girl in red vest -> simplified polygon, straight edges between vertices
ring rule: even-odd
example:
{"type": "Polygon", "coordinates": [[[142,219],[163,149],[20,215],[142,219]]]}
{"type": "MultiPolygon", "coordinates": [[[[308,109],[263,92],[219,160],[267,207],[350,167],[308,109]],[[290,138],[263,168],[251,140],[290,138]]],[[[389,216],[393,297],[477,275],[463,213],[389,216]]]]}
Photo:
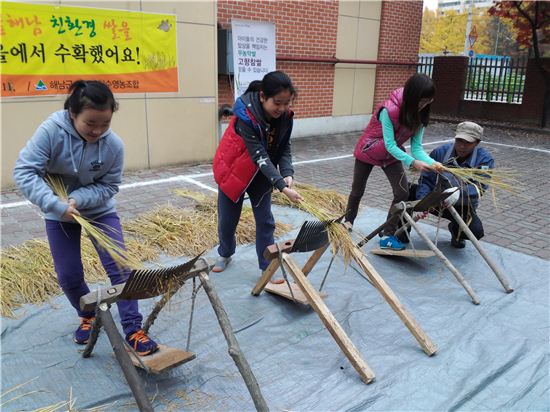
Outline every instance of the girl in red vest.
{"type": "Polygon", "coordinates": [[[256,249],[260,270],[265,270],[269,263],[263,256],[264,249],[274,242],[275,221],[271,211],[271,194],[274,187],[287,196],[290,201],[299,202],[303,198],[292,188],[294,171],[292,165],[290,139],[293,123],[293,112],[288,108],[297,94],[290,78],[283,72],[276,71],[266,74],[262,80],[252,82],[244,94],[237,99],[233,109],[234,115],[223,136],[214,157],[213,166],[214,178],[219,186],[218,195],[218,216],[219,256],[213,269],[216,273],[225,269],[235,251],[236,245],[235,233],[240,217],[245,191],[249,196],[256,223],[256,249]]]}
{"type": "MultiPolygon", "coordinates": [[[[367,180],[374,166],[380,166],[390,182],[393,193],[392,205],[403,201],[407,201],[409,196],[409,187],[403,165],[421,172],[438,169],[441,165],[429,157],[422,148],[422,140],[424,129],[429,122],[431,104],[435,93],[435,85],[429,77],[423,74],[416,74],[409,78],[404,87],[393,91],[388,99],[379,106],[373,114],[368,125],[359,140],[354,151],[355,160],[353,182],[346,210],[346,221],[353,223],[357,215],[360,202],[365,190],[367,180]],[[403,144],[411,139],[411,156],[406,153],[403,144]]],[[[398,222],[385,228],[380,241],[380,247],[396,250],[405,249],[406,239],[398,239],[394,234],[398,227],[398,222]]]]}

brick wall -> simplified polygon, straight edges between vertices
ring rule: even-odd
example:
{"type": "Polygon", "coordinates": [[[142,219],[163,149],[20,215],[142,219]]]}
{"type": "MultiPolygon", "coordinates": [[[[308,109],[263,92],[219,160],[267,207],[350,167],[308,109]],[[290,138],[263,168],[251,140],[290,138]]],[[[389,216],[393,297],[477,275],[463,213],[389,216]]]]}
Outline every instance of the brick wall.
{"type": "MultiPolygon", "coordinates": [[[[422,19],[423,1],[383,1],[382,5],[379,38],[378,61],[403,61],[417,63],[422,19]]],[[[416,72],[416,66],[400,66],[378,65],[376,71],[376,83],[374,95],[374,106],[387,99],[391,91],[404,85],[407,79],[416,72]]]]}
{"type": "MultiPolygon", "coordinates": [[[[525,119],[529,119],[540,126],[543,112],[545,81],[543,76],[536,64],[534,59],[529,59],[527,66],[525,88],[520,116],[525,119]]],[[[550,58],[543,58],[543,65],[547,71],[550,71],[550,58]]],[[[549,125],[550,119],[547,119],[547,128],[549,125]]]]}
{"type": "MultiPolygon", "coordinates": [[[[473,120],[480,119],[508,122],[515,122],[540,126],[543,108],[544,92],[544,80],[533,58],[528,61],[523,99],[522,104],[513,104],[479,101],[463,100],[468,61],[467,57],[456,56],[448,57],[441,56],[434,59],[432,76],[437,88],[435,100],[432,106],[432,113],[450,116],[456,116],[473,120]]],[[[545,67],[550,67],[550,59],[544,59],[545,67]]]]}
{"type": "Polygon", "coordinates": [[[438,56],[434,58],[434,64],[432,74],[432,78],[436,86],[436,92],[432,106],[432,113],[436,114],[449,113],[458,113],[464,92],[466,77],[466,73],[468,62],[468,58],[463,56],[438,56]]]}
{"type": "MultiPolygon", "coordinates": [[[[217,5],[218,25],[222,28],[230,28],[232,18],[274,22],[276,26],[276,56],[284,55],[331,58],[335,56],[338,18],[338,1],[258,1],[218,0],[217,5]]],[[[277,61],[277,68],[287,73],[292,79],[295,86],[298,90],[298,98],[293,108],[296,116],[302,118],[331,116],[334,79],[334,66],[329,64],[315,63],[301,63],[277,61]]],[[[219,75],[218,80],[219,104],[232,104],[233,98],[227,75],[219,75]]]]}

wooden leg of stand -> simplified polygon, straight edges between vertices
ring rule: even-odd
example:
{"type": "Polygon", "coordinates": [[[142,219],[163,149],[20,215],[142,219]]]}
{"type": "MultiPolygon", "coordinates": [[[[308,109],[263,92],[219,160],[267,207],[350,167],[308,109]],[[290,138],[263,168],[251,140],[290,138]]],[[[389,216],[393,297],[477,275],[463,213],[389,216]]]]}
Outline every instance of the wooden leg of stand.
{"type": "Polygon", "coordinates": [[[370,383],[375,377],[374,373],[362,358],[361,355],[336,319],[330,311],[319,295],[317,291],[311,284],[307,278],[288,254],[283,255],[284,264],[312,306],[325,326],[331,334],[340,348],[344,353],[365,383],[370,383]]]}
{"type": "Polygon", "coordinates": [[[101,319],[101,322],[112,346],[115,355],[129,385],[140,411],[149,411],[153,412],[154,410],[145,391],[144,385],[133,364],[129,355],[126,351],[123,340],[116,326],[109,310],[109,306],[105,303],[102,303],[99,308],[98,315],[101,319]]]}
{"type": "Polygon", "coordinates": [[[279,266],[279,262],[277,258],[274,258],[264,272],[254,287],[251,292],[253,296],[258,296],[262,292],[269,281],[279,266]]]}
{"type": "Polygon", "coordinates": [[[264,399],[256,379],[234,335],[230,321],[220,300],[208,277],[207,273],[201,272],[199,275],[200,280],[211,303],[223,333],[228,345],[228,351],[236,365],[244,380],[248,390],[252,398],[257,411],[270,411],[264,399]]]}
{"type": "Polygon", "coordinates": [[[509,285],[505,275],[501,271],[500,269],[485,251],[478,240],[471,231],[462,218],[453,206],[450,206],[448,209],[451,214],[462,230],[490,267],[493,271],[501,284],[507,293],[513,292],[513,290],[509,285]]]}
{"type": "Polygon", "coordinates": [[[399,300],[392,290],[378,273],[374,267],[370,263],[360,249],[357,247],[353,249],[353,258],[363,271],[368,277],[372,283],[413,335],[420,345],[426,354],[430,356],[437,352],[437,347],[409,313],[399,300]]]}
{"type": "Polygon", "coordinates": [[[327,249],[331,243],[327,243],[326,245],[314,251],[314,252],[309,258],[302,269],[302,273],[306,276],[308,275],[315,265],[319,260],[327,249]]]}
{"type": "Polygon", "coordinates": [[[462,275],[458,270],[445,256],[420,228],[419,228],[417,224],[408,213],[404,212],[403,214],[405,218],[426,243],[430,248],[436,255],[446,266],[451,272],[466,291],[470,297],[473,303],[477,305],[480,303],[478,298],[473,290],[462,275]]]}

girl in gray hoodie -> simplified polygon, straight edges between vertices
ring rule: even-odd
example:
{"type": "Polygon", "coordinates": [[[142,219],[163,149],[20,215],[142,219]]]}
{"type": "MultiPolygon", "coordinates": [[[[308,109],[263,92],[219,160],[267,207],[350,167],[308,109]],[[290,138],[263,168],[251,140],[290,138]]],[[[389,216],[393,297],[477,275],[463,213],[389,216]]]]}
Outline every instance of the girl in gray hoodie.
{"type": "MultiPolygon", "coordinates": [[[[87,344],[95,312],[80,311],[79,299],[90,291],[85,281],[81,257],[81,226],[71,217],[76,214],[92,219],[94,224],[120,245],[124,246],[120,221],[116,211],[113,196],[118,192],[123,170],[124,150],[123,142],[110,128],[111,119],[118,106],[109,87],[102,82],[78,80],[71,85],[63,110],[54,113],[40,125],[33,136],[21,151],[13,173],[14,179],[19,189],[29,201],[38,206],[45,215],[46,231],[58,279],[59,285],[80,317],[80,324],[74,334],[74,341],[79,344],[87,344]],[[69,194],[68,202],[56,196],[44,179],[47,174],[60,176],[69,194]]],[[[147,355],[157,350],[157,344],[145,334],[141,327],[142,320],[137,301],[122,300],[117,303],[123,329],[127,341],[139,355],[147,355]]],[[[113,285],[126,282],[130,270],[121,270],[107,252],[94,244],[101,261],[113,285]]]]}

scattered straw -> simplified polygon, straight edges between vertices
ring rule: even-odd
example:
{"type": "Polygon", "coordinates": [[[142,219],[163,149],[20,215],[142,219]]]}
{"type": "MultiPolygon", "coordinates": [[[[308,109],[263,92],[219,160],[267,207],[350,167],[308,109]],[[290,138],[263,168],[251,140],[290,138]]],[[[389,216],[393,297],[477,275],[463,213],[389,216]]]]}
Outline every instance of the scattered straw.
{"type": "MultiPolygon", "coordinates": [[[[181,189],[177,189],[173,192],[178,195],[195,201],[195,209],[188,213],[188,219],[193,223],[189,225],[189,233],[184,236],[189,243],[188,247],[196,254],[203,250],[212,248],[218,243],[217,226],[217,199],[215,195],[206,195],[202,193],[181,189]]],[[[256,233],[254,216],[251,208],[247,206],[243,206],[240,220],[236,230],[236,236],[237,244],[245,244],[255,242],[256,233]]],[[[290,230],[291,226],[277,221],[274,236],[279,237],[290,230]]]]}
{"type": "MultiPolygon", "coordinates": [[[[131,221],[123,222],[123,232],[130,237],[126,241],[127,250],[126,255],[127,261],[142,262],[156,260],[161,252],[176,256],[194,256],[218,244],[217,229],[217,209],[215,196],[208,196],[195,192],[183,192],[178,193],[196,201],[195,209],[184,209],[172,207],[161,207],[139,216],[131,221]]],[[[53,296],[57,296],[62,293],[58,285],[50,250],[47,241],[34,239],[17,246],[13,246],[0,251],[0,285],[3,293],[0,302],[0,315],[7,317],[15,317],[14,310],[24,304],[29,303],[38,305],[43,303],[53,296]]],[[[108,280],[92,243],[87,237],[83,236],[81,245],[83,266],[86,280],[91,283],[102,282],[108,280]]],[[[244,206],[240,222],[236,234],[238,244],[255,242],[255,226],[252,210],[244,206]]],[[[290,225],[280,223],[276,223],[275,236],[279,237],[290,230],[290,225]]],[[[139,267],[136,263],[132,267],[139,267]]]]}
{"type": "MultiPolygon", "coordinates": [[[[47,241],[40,239],[34,239],[17,246],[13,246],[1,251],[0,268],[0,282],[2,290],[2,297],[0,303],[0,315],[10,317],[14,316],[13,310],[25,303],[40,304],[46,301],[52,296],[56,296],[61,294],[53,264],[50,250],[47,241]]],[[[106,277],[98,259],[94,257],[96,253],[90,241],[83,239],[82,248],[82,260],[87,280],[91,282],[105,281],[106,277]]]]}

